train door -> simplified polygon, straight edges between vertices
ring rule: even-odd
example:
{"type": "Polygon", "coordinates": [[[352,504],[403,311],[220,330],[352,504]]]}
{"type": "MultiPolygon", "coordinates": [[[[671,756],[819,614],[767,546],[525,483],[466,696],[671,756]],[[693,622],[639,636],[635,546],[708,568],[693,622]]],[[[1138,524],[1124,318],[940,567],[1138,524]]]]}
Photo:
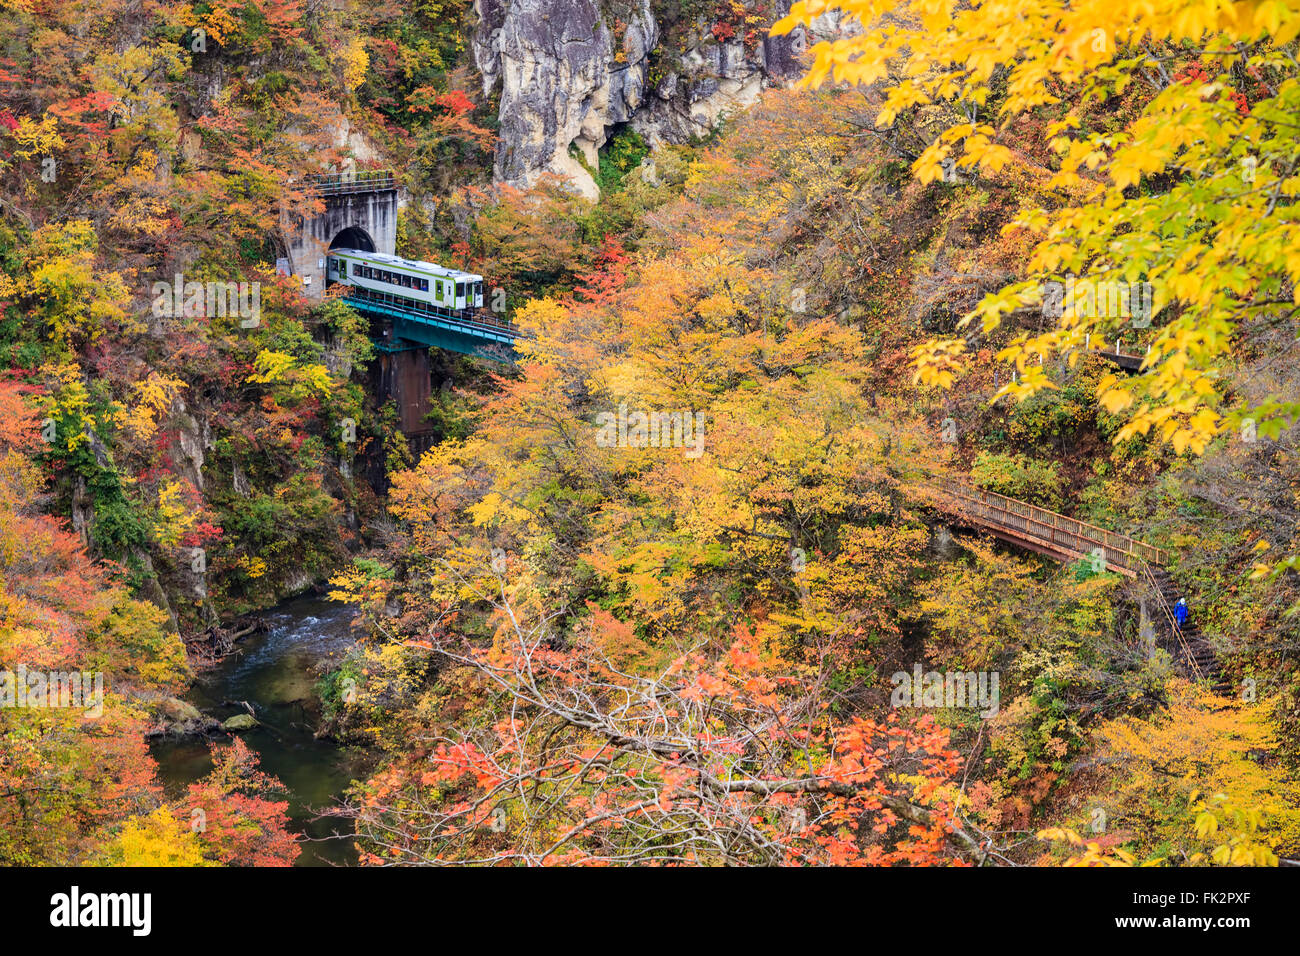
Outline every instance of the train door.
{"type": "Polygon", "coordinates": [[[341,258],[332,256],[327,258],[327,268],[326,277],[327,283],[332,281],[347,282],[347,262],[341,258]]]}

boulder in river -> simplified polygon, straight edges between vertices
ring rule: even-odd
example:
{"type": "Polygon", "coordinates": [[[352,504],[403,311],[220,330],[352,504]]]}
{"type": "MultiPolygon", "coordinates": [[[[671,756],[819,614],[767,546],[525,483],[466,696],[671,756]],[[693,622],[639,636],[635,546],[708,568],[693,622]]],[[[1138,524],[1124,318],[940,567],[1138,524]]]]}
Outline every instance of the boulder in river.
{"type": "Polygon", "coordinates": [[[219,723],[213,718],[203,714],[194,705],[175,697],[154,698],[152,707],[158,722],[148,736],[152,737],[197,735],[209,733],[218,727],[219,723]]]}
{"type": "Polygon", "coordinates": [[[229,732],[239,732],[251,729],[257,726],[259,722],[251,714],[237,714],[224,721],[221,725],[223,729],[229,732]]]}

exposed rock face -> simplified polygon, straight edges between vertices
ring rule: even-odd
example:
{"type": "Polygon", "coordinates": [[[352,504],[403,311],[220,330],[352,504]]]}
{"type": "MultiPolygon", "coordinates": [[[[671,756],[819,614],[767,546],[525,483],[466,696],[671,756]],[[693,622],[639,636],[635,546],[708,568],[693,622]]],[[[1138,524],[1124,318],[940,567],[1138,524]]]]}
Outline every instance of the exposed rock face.
{"type": "MultiPolygon", "coordinates": [[[[800,58],[810,39],[802,29],[783,37],[766,37],[766,30],[744,36],[712,31],[706,21],[687,25],[685,48],[665,49],[651,0],[474,0],[479,22],[474,39],[474,54],[487,95],[500,87],[500,132],[495,167],[496,180],[525,188],[547,172],[569,178],[580,193],[594,199],[599,191],[588,169],[599,168],[598,152],[614,129],[628,123],[653,146],[664,142],[675,143],[708,133],[723,115],[751,105],[765,86],[787,83],[802,73],[800,58]]],[[[840,35],[839,19],[825,16],[817,24],[813,40],[840,35]]],[[[779,15],[788,10],[789,0],[778,0],[779,15]]]]}
{"type": "Polygon", "coordinates": [[[179,628],[175,611],[171,605],[167,594],[158,578],[150,555],[144,549],[137,548],[132,551],[142,570],[142,580],[139,586],[139,597],[150,601],[168,614],[170,631],[176,632],[179,628]]]}
{"type": "Polygon", "coordinates": [[[596,131],[596,116],[609,108],[611,36],[595,0],[478,0],[482,20],[476,35],[475,54],[486,84],[501,82],[500,133],[495,168],[496,179],[529,185],[543,172],[555,172],[572,180],[581,192],[594,198],[598,193],[593,179],[568,150],[582,136],[588,144],[595,133],[603,144],[603,127],[596,131]]]}
{"type": "Polygon", "coordinates": [[[210,425],[206,418],[200,422],[188,410],[182,399],[176,401],[177,415],[177,438],[176,447],[179,469],[182,475],[201,493],[204,489],[203,469],[206,451],[213,447],[210,425]]]}
{"type": "Polygon", "coordinates": [[[384,158],[382,151],[363,131],[353,128],[346,114],[340,114],[328,121],[331,128],[333,144],[337,149],[346,150],[349,158],[340,171],[347,172],[355,168],[356,163],[371,163],[382,162],[384,158]]]}

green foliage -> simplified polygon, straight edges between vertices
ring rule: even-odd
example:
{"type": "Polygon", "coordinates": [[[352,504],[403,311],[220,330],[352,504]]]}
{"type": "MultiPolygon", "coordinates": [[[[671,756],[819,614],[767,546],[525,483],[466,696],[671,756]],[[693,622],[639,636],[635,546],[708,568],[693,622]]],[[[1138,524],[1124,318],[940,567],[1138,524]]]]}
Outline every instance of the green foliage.
{"type": "Polygon", "coordinates": [[[1033,503],[1051,509],[1058,509],[1062,501],[1063,480],[1058,462],[1045,462],[1017,454],[1009,455],[982,451],[976,458],[971,470],[971,477],[976,486],[993,492],[1033,503]]]}
{"type": "Polygon", "coordinates": [[[1054,445],[1060,446],[1064,440],[1073,438],[1083,429],[1092,424],[1094,399],[1077,385],[1073,384],[1065,388],[1040,394],[1015,406],[1010,414],[1006,429],[1007,439],[1021,446],[1050,448],[1054,445]]]}
{"type": "Polygon", "coordinates": [[[433,428],[434,441],[441,443],[446,440],[464,440],[472,434],[474,420],[472,408],[468,399],[457,395],[451,390],[445,389],[431,395],[430,409],[424,420],[433,428]]]}
{"type": "Polygon", "coordinates": [[[327,492],[316,475],[299,473],[276,485],[267,492],[255,490],[248,499],[235,498],[220,510],[220,522],[225,534],[216,567],[209,577],[234,594],[265,601],[276,597],[273,587],[301,574],[319,575],[336,566],[343,555],[337,527],[338,501],[327,492]]]}
{"type": "Polygon", "coordinates": [[[630,127],[626,126],[616,131],[601,150],[599,167],[596,173],[596,183],[603,195],[616,191],[623,186],[625,176],[639,166],[641,162],[649,153],[649,148],[640,134],[630,127]]]}
{"type": "Polygon", "coordinates": [[[94,499],[94,518],[91,528],[91,538],[97,550],[106,555],[120,559],[130,554],[133,550],[145,547],[148,542],[148,530],[139,512],[122,493],[116,474],[104,470],[92,485],[96,493],[94,499]]]}

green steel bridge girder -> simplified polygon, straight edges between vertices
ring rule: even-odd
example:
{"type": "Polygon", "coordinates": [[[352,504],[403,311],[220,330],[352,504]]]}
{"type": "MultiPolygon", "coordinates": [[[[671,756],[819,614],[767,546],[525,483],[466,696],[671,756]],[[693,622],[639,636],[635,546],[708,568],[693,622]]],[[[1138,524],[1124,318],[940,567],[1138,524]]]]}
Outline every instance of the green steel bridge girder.
{"type": "Polygon", "coordinates": [[[518,358],[513,345],[517,336],[511,332],[430,315],[412,313],[404,309],[349,297],[348,304],[357,311],[386,318],[391,320],[393,342],[387,343],[375,342],[376,350],[384,352],[397,352],[420,348],[434,347],[495,361],[512,362],[518,358]]]}

